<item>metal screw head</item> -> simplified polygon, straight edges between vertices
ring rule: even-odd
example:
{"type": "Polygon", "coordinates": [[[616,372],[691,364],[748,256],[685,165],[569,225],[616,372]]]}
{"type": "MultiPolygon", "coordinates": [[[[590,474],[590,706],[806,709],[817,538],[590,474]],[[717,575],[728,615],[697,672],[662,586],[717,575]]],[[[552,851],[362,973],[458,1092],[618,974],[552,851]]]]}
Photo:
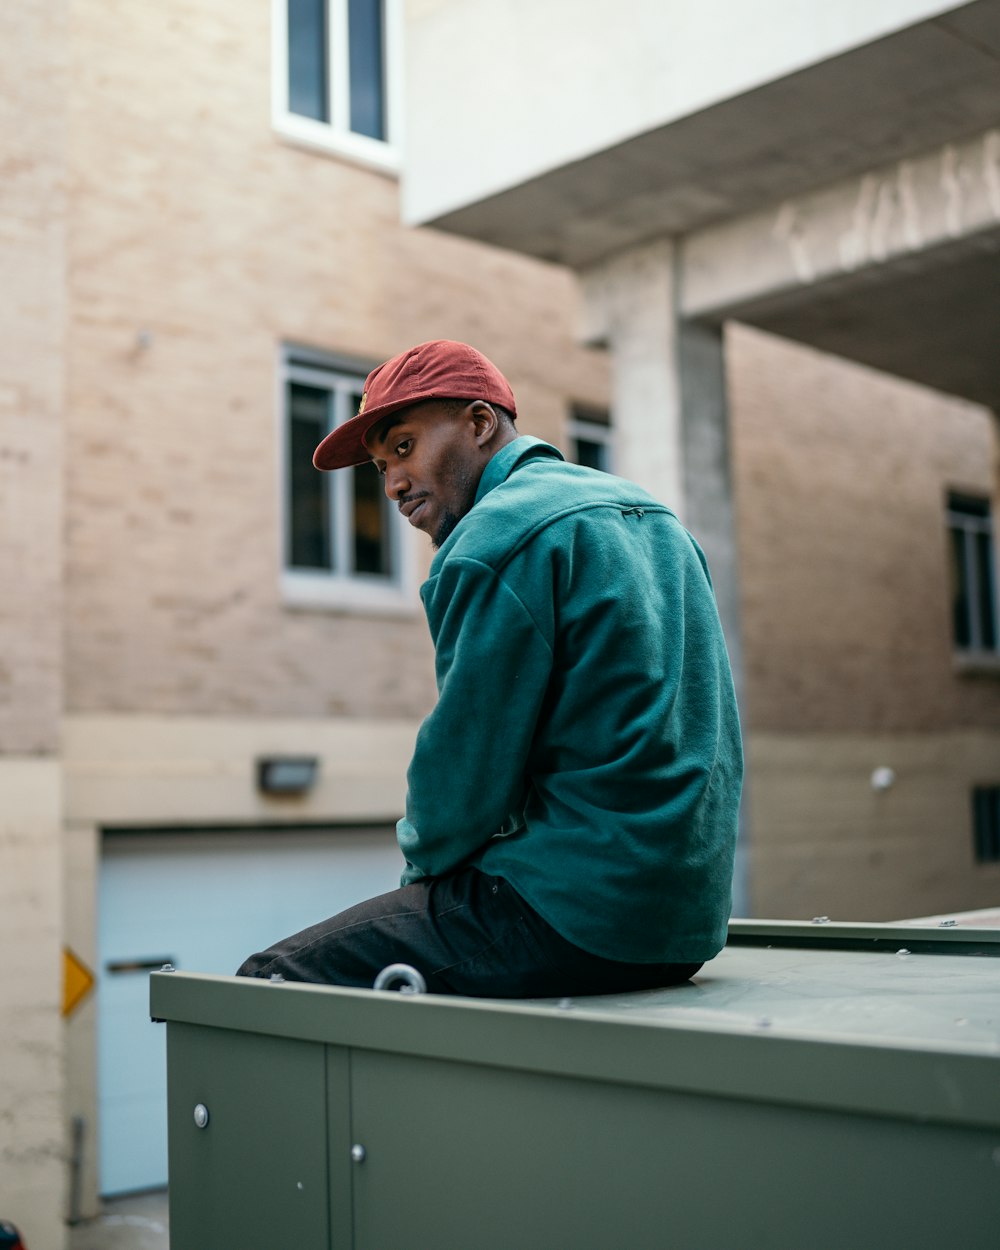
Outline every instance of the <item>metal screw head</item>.
{"type": "Polygon", "coordinates": [[[356,1163],[363,1163],[366,1157],[366,1150],[364,1146],[358,1143],[353,1145],[351,1149],[351,1158],[356,1163]]]}
{"type": "Polygon", "coordinates": [[[203,1129],[207,1127],[209,1120],[209,1112],[207,1108],[204,1104],[200,1103],[195,1106],[193,1113],[194,1122],[199,1129],[203,1129]]]}

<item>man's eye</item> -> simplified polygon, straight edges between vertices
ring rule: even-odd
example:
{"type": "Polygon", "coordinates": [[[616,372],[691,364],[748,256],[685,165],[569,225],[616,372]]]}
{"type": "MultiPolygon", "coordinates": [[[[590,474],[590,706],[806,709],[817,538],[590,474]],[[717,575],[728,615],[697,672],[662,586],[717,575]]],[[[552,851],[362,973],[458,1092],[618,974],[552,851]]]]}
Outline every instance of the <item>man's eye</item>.
{"type": "Polygon", "coordinates": [[[395,449],[397,455],[401,457],[407,455],[412,445],[412,439],[405,439],[398,444],[395,449]]]}

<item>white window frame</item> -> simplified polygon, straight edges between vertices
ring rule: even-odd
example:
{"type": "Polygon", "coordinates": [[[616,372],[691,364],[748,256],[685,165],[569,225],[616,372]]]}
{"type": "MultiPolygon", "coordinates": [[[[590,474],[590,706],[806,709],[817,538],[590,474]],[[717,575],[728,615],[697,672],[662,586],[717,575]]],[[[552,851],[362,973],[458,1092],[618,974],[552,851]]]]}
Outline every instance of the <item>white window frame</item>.
{"type": "Polygon", "coordinates": [[[609,413],[603,420],[597,416],[597,409],[592,410],[596,414],[589,418],[586,414],[588,410],[584,405],[575,405],[571,410],[567,425],[567,432],[570,440],[583,440],[602,445],[606,449],[607,463],[606,472],[614,474],[616,461],[615,448],[615,432],[609,413]]]}
{"type": "Polygon", "coordinates": [[[386,139],[380,140],[350,131],[350,106],[347,28],[348,0],[327,0],[329,123],[291,113],[288,98],[288,37],[287,0],[272,0],[272,125],[282,137],[298,145],[346,158],[358,164],[397,175],[401,166],[402,122],[402,43],[403,17],[402,0],[384,0],[384,76],[386,119],[386,139]]]}
{"type": "Polygon", "coordinates": [[[392,570],[390,577],[338,571],[344,568],[351,543],[351,475],[341,470],[326,474],[330,494],[330,510],[335,545],[334,570],[289,568],[291,498],[289,494],[290,444],[291,423],[288,402],[289,383],[297,382],[329,390],[333,397],[335,425],[353,416],[352,395],[361,394],[368,369],[342,358],[288,345],[280,350],[278,366],[279,496],[281,503],[281,596],[286,605],[345,611],[351,613],[412,616],[418,613],[420,605],[417,591],[415,536],[396,509],[388,509],[388,537],[392,570]]]}

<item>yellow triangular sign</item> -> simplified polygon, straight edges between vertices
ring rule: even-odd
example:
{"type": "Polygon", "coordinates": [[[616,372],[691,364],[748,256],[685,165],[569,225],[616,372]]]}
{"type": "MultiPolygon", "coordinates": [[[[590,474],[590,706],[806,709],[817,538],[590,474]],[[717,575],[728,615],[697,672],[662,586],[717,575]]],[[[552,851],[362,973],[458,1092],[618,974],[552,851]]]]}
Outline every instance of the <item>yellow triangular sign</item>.
{"type": "Polygon", "coordinates": [[[69,1016],[95,985],[95,976],[68,947],[63,947],[63,994],[62,1013],[63,1017],[69,1016]]]}

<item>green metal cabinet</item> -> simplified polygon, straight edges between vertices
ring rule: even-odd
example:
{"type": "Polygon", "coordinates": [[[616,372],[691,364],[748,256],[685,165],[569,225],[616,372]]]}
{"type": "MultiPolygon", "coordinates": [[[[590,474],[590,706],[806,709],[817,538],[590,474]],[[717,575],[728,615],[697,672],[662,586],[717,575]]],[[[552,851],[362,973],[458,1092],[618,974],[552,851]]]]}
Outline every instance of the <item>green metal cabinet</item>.
{"type": "Polygon", "coordinates": [[[264,1247],[328,1245],[328,1180],[326,1047],[321,1044],[244,1031],[211,1029],[177,1022],[168,1031],[170,1182],[175,1201],[172,1213],[172,1245],[264,1247]],[[200,1130],[193,1119],[195,1106],[207,1108],[207,1123],[200,1130]]]}
{"type": "Polygon", "coordinates": [[[167,1021],[171,1250],[637,1250],[738,1250],[995,1249],[1000,1243],[1000,963],[1000,933],[859,926],[734,923],[728,948],[687,986],[626,996],[529,1003],[402,995],[173,973],[152,976],[151,1015],[167,1021]]]}

